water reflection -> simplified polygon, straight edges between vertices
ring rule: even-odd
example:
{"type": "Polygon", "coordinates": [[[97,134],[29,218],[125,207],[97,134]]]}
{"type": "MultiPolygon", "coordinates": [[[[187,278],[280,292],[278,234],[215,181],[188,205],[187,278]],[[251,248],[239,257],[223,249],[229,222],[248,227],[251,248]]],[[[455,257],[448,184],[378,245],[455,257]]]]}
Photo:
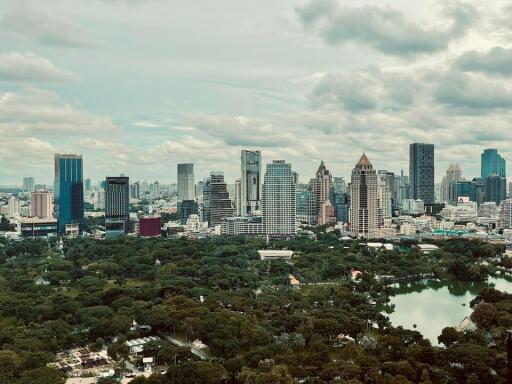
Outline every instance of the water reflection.
{"type": "Polygon", "coordinates": [[[502,291],[512,292],[512,278],[502,276],[495,278],[491,278],[485,282],[468,282],[429,280],[420,281],[401,285],[395,287],[395,296],[391,298],[390,307],[384,309],[394,326],[402,326],[408,329],[416,329],[429,339],[433,345],[438,345],[437,338],[444,327],[457,325],[464,317],[471,315],[470,301],[484,288],[493,287],[502,291]]]}

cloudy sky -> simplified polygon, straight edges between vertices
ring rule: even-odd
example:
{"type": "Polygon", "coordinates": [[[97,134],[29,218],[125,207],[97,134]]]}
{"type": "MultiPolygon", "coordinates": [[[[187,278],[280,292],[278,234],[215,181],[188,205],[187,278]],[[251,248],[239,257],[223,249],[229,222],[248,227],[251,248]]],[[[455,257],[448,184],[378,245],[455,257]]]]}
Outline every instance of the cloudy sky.
{"type": "Polygon", "coordinates": [[[195,162],[197,178],[205,177],[211,170],[223,170],[231,183],[239,175],[239,153],[242,148],[262,149],[264,161],[288,159],[304,181],[312,176],[322,158],[335,175],[347,176],[362,151],[366,151],[376,168],[408,172],[408,143],[419,141],[436,144],[436,179],[440,180],[450,162],[459,162],[466,178],[478,176],[481,150],[493,146],[512,162],[512,7],[510,1],[314,0],[198,0],[194,1],[174,0],[0,0],[0,184],[20,184],[22,176],[35,176],[38,182],[52,182],[54,152],[81,152],[84,156],[85,175],[95,180],[124,172],[134,179],[145,178],[166,183],[176,180],[176,162],[195,162]]]}

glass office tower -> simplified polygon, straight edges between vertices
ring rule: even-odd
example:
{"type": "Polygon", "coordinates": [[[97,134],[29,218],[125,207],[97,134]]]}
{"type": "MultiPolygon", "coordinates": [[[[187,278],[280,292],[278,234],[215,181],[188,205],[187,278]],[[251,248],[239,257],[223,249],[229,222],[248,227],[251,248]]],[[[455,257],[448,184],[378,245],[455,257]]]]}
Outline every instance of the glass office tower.
{"type": "Polygon", "coordinates": [[[54,204],[55,216],[58,220],[58,224],[59,234],[64,234],[66,229],[66,225],[73,224],[77,224],[81,230],[82,225],[83,227],[84,215],[83,180],[83,166],[82,155],[74,154],[55,154],[55,172],[54,195],[54,204]]]}

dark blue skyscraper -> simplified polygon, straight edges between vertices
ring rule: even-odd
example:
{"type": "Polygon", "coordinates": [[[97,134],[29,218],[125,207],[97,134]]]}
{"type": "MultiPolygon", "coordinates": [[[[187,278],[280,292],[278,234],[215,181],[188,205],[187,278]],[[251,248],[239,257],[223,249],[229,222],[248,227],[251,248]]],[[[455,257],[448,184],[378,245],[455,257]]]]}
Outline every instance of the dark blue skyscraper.
{"type": "Polygon", "coordinates": [[[81,155],[73,154],[55,154],[55,172],[54,195],[54,205],[55,215],[58,220],[59,233],[64,234],[67,224],[78,224],[80,228],[83,224],[84,216],[83,181],[83,164],[81,155]]]}
{"type": "Polygon", "coordinates": [[[485,202],[494,202],[497,204],[506,199],[506,178],[496,175],[490,175],[485,178],[485,202]]]}
{"type": "Polygon", "coordinates": [[[414,199],[421,199],[427,205],[434,204],[435,200],[434,187],[434,144],[414,143],[410,145],[410,168],[409,166],[410,187],[411,197],[414,199]]]}
{"type": "Polygon", "coordinates": [[[501,157],[498,153],[497,149],[485,149],[481,156],[481,177],[485,178],[489,176],[494,176],[506,177],[506,163],[505,159],[501,157]]]}

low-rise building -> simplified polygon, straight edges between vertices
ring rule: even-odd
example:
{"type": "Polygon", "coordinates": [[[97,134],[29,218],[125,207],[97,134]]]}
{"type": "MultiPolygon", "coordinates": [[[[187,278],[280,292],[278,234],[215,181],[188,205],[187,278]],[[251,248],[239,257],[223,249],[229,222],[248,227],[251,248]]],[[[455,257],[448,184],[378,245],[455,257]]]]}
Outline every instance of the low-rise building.
{"type": "Polygon", "coordinates": [[[43,219],[36,217],[30,218],[20,218],[21,236],[24,238],[43,238],[57,236],[58,228],[58,224],[57,219],[51,218],[47,218],[43,219]]]}
{"type": "Polygon", "coordinates": [[[134,356],[138,356],[139,355],[143,352],[144,346],[146,344],[152,341],[156,341],[161,339],[155,336],[150,336],[148,337],[134,339],[126,341],[126,345],[129,347],[129,351],[130,355],[134,356]]]}
{"type": "Polygon", "coordinates": [[[431,244],[418,244],[417,246],[422,254],[430,254],[438,250],[439,248],[438,246],[431,244]]]}
{"type": "Polygon", "coordinates": [[[159,215],[146,216],[140,217],[139,222],[139,236],[144,237],[156,237],[161,235],[161,223],[159,215]]]}
{"type": "Polygon", "coordinates": [[[251,236],[264,236],[266,231],[261,217],[251,216],[244,217],[228,217],[222,219],[221,230],[221,235],[236,236],[240,235],[251,236]]]}
{"type": "Polygon", "coordinates": [[[259,250],[258,252],[260,256],[261,260],[279,260],[277,259],[286,260],[291,260],[291,259],[293,255],[293,251],[289,250],[259,250]]]}
{"type": "Polygon", "coordinates": [[[443,219],[455,222],[475,222],[478,214],[478,207],[476,202],[469,201],[467,202],[459,202],[456,206],[452,205],[448,205],[443,208],[439,214],[443,219]]]}
{"type": "Polygon", "coordinates": [[[407,215],[421,215],[425,213],[425,205],[423,201],[419,199],[418,200],[412,199],[403,199],[402,202],[401,213],[407,215]]]}

